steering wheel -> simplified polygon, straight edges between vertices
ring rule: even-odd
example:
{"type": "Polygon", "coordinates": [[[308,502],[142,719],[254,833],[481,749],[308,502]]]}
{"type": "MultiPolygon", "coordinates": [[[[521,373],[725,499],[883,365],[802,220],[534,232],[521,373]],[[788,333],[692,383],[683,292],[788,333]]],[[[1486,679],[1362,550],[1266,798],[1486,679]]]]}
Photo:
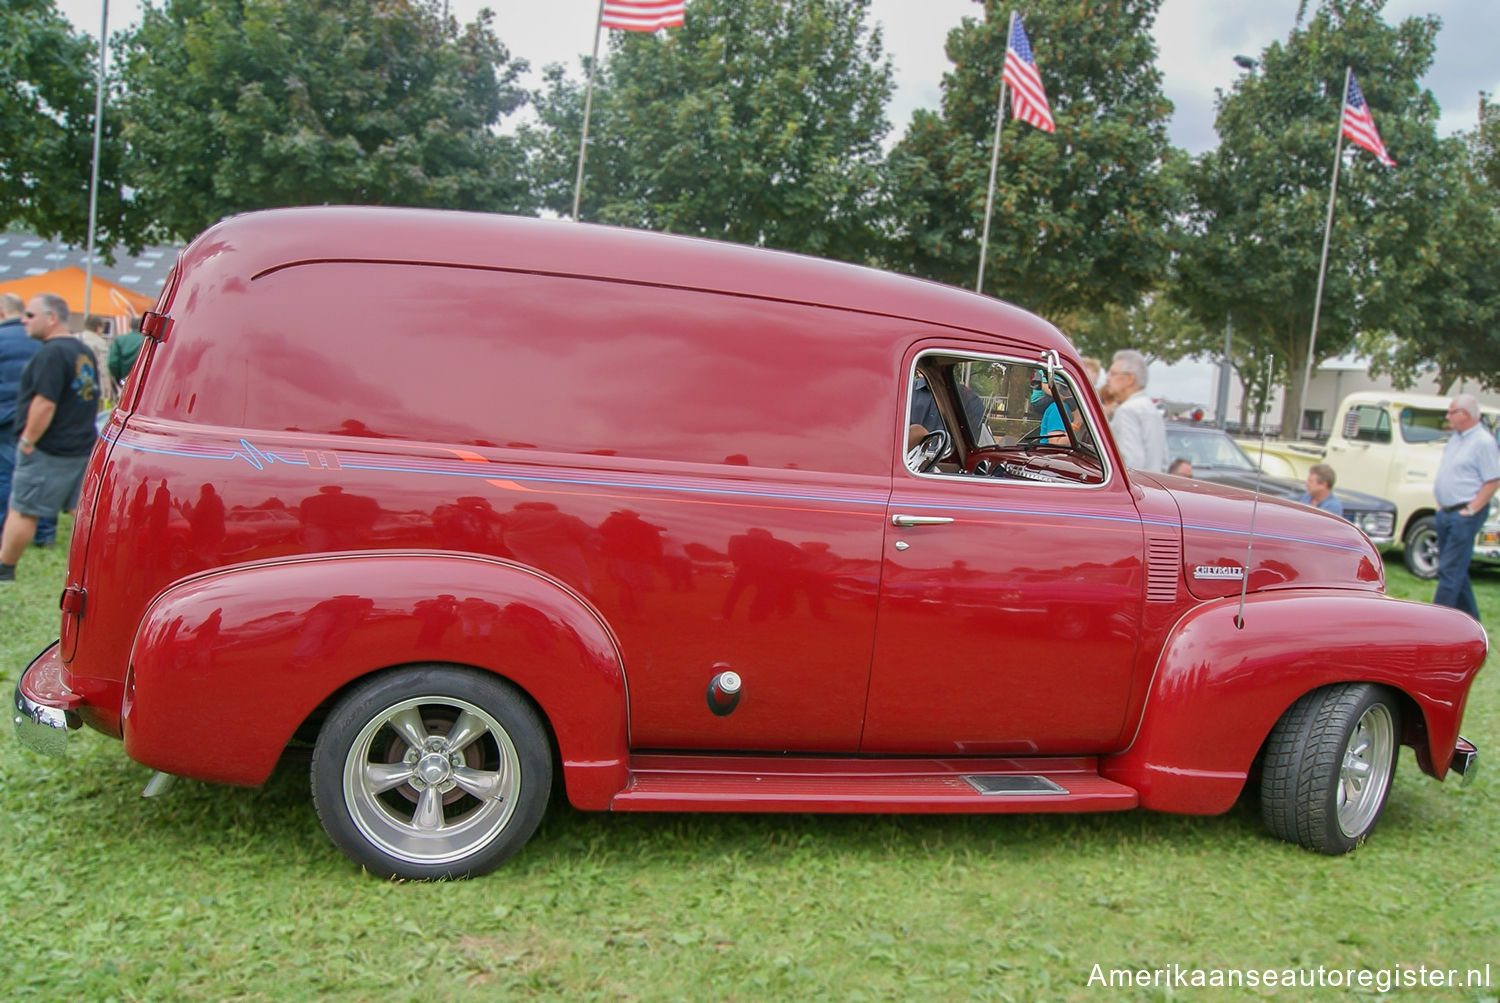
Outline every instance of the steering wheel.
{"type": "Polygon", "coordinates": [[[924,473],[932,469],[939,461],[952,452],[952,441],[947,431],[943,429],[938,429],[928,433],[906,452],[906,460],[907,466],[919,473],[924,473]]]}
{"type": "Polygon", "coordinates": [[[1016,444],[1024,447],[1039,446],[1045,444],[1051,444],[1049,440],[1044,440],[1040,426],[1026,432],[1018,439],[1016,444]]]}

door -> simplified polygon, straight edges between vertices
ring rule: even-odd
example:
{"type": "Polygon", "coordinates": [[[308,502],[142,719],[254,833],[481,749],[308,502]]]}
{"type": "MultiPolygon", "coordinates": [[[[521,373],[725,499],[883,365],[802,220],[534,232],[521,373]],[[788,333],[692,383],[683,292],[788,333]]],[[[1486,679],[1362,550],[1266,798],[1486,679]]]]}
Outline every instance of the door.
{"type": "MultiPolygon", "coordinates": [[[[1099,419],[1096,402],[1081,407],[1071,390],[1082,385],[1076,373],[1052,373],[1073,430],[1064,441],[1038,442],[1045,417],[1032,401],[1043,365],[1026,360],[929,349],[913,359],[907,382],[914,408],[927,406],[921,385],[929,385],[953,453],[933,463],[925,453],[899,464],[887,515],[872,675],[861,749],[869,754],[990,754],[1091,753],[1117,744],[1135,667],[1145,581],[1143,526],[1124,476],[1097,446],[1099,419]],[[975,398],[982,402],[982,424],[973,420],[975,398]]],[[[910,430],[911,441],[936,430],[924,427],[910,430]]]]}

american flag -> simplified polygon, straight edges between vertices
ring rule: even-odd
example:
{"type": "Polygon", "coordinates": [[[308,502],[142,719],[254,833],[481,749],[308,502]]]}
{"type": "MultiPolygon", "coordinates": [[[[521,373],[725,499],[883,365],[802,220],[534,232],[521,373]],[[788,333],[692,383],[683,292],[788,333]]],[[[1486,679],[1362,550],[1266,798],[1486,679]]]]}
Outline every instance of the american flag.
{"type": "Polygon", "coordinates": [[[1394,167],[1395,162],[1386,151],[1371,114],[1352,72],[1350,72],[1342,117],[1342,133],[1356,144],[1370,152],[1385,166],[1394,167]]]}
{"type": "Polygon", "coordinates": [[[604,27],[622,30],[652,32],[662,28],[681,26],[684,21],[685,0],[603,0],[601,22],[604,27]]]}
{"type": "Polygon", "coordinates": [[[1055,126],[1046,96],[1020,16],[1016,14],[1012,19],[1012,27],[1002,72],[1002,80],[1011,86],[1013,116],[1047,132],[1054,132],[1055,126]]]}

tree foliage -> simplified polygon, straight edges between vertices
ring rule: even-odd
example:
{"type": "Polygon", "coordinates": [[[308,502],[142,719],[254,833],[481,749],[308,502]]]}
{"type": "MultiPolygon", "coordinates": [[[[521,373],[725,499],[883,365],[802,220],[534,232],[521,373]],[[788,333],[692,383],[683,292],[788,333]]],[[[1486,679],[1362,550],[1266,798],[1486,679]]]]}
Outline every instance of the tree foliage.
{"type": "MultiPolygon", "coordinates": [[[[706,236],[857,261],[870,258],[880,188],[881,140],[889,127],[883,113],[894,84],[879,32],[867,26],[869,0],[693,0],[682,27],[655,34],[610,33],[608,59],[597,67],[580,215],[582,219],[706,236]]],[[[561,214],[571,212],[585,89],[556,66],[549,68],[546,87],[534,100],[540,125],[525,132],[534,156],[536,181],[547,206],[561,214]]]]}
{"type": "MultiPolygon", "coordinates": [[[[86,243],[97,74],[96,45],[93,39],[74,31],[49,0],[8,0],[0,10],[0,151],[0,227],[16,222],[39,234],[78,244],[86,243]]],[[[106,112],[102,137],[98,216],[99,244],[106,247],[121,242],[139,246],[138,222],[129,217],[120,186],[118,118],[106,112]]]]}
{"type": "MultiPolygon", "coordinates": [[[[1151,359],[1169,363],[1209,350],[1213,347],[1196,321],[1170,297],[1160,292],[1151,292],[1132,305],[1109,304],[1097,310],[1067,312],[1055,319],[1081,352],[1107,362],[1117,350],[1130,348],[1140,350],[1151,359]]],[[[1217,351],[1222,351],[1222,337],[1220,333],[1217,351]]]]}
{"type": "Polygon", "coordinates": [[[532,208],[519,145],[490,128],[521,105],[526,95],[514,82],[527,64],[513,59],[492,31],[489,11],[462,28],[444,16],[436,0],[167,0],[164,8],[148,7],[138,28],[124,39],[129,182],[139,189],[142,206],[165,233],[188,237],[226,214],[272,206],[337,202],[525,212],[532,208]]]}
{"type": "MultiPolygon", "coordinates": [[[[1007,96],[984,289],[1054,319],[1076,311],[1097,311],[1109,305],[1131,307],[1158,283],[1167,265],[1177,192],[1166,167],[1172,156],[1165,129],[1172,105],[1163,97],[1150,28],[1161,0],[1039,0],[1026,6],[1025,23],[1057,126],[1052,135],[1011,119],[1007,96]]],[[[890,159],[895,203],[890,265],[970,288],[975,280],[1010,6],[989,0],[984,21],[968,20],[949,34],[947,52],[955,67],[943,80],[942,113],[919,112],[890,159]]]]}
{"type": "Polygon", "coordinates": [[[1421,208],[1421,228],[1414,228],[1414,240],[1406,255],[1390,263],[1396,278],[1391,284],[1401,291],[1384,309],[1381,328],[1366,333],[1363,346],[1376,371],[1388,371],[1398,383],[1409,383],[1419,370],[1435,365],[1442,393],[1461,377],[1471,379],[1492,390],[1500,386],[1500,258],[1500,202],[1495,181],[1493,109],[1481,106],[1480,127],[1470,136],[1442,141],[1443,156],[1430,167],[1441,196],[1421,208]]]}
{"type": "Polygon", "coordinates": [[[1274,354],[1276,377],[1284,385],[1284,425],[1302,412],[1301,399],[1347,66],[1353,68],[1385,144],[1399,166],[1386,169],[1367,152],[1345,142],[1317,334],[1315,363],[1350,350],[1360,329],[1409,330],[1414,316],[1407,301],[1421,291],[1429,256],[1438,246],[1451,180],[1451,149],[1436,139],[1437,102],[1416,83],[1432,62],[1438,22],[1435,17],[1408,18],[1393,27],[1380,18],[1385,0],[1324,0],[1310,20],[1264,51],[1258,71],[1241,78],[1228,95],[1221,95],[1216,125],[1221,145],[1200,157],[1189,177],[1192,198],[1191,235],[1177,258],[1176,294],[1206,326],[1231,316],[1238,335],[1235,364],[1243,375],[1261,371],[1267,354],[1274,354]]]}

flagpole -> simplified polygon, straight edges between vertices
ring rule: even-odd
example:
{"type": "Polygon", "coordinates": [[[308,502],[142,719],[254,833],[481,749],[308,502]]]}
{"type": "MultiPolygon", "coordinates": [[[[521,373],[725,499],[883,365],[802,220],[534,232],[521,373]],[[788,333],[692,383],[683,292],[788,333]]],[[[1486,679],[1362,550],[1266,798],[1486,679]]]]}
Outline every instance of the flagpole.
{"type": "Polygon", "coordinates": [[[572,217],[575,222],[579,220],[580,201],[586,154],[586,148],[591,112],[592,95],[598,58],[600,39],[602,32],[602,20],[604,0],[600,0],[596,16],[596,30],[586,92],[586,98],[572,209],[572,217]]]}
{"type": "MultiPolygon", "coordinates": [[[[1002,72],[1001,85],[997,107],[997,117],[994,135],[986,199],[985,213],[979,262],[975,288],[976,293],[981,291],[987,255],[988,236],[991,222],[994,190],[998,165],[998,154],[1001,135],[1001,127],[1005,118],[1004,104],[1006,85],[1003,72],[1004,62],[1002,58],[1002,72]]],[[[1005,37],[1005,51],[1008,55],[1010,40],[1012,36],[1017,12],[1012,10],[1009,24],[1005,37]]]]}
{"type": "MultiPolygon", "coordinates": [[[[1334,163],[1321,257],[1309,343],[1299,406],[1305,412],[1307,405],[1307,398],[1314,361],[1317,332],[1329,250],[1337,187],[1340,172],[1343,131],[1343,117],[1348,105],[1349,84],[1353,69],[1346,66],[1346,75],[1343,87],[1334,163]]],[[[1297,422],[1295,438],[1301,438],[1302,418],[1300,414],[1295,417],[1297,422]]]]}
{"type": "Polygon", "coordinates": [[[102,7],[99,49],[99,66],[96,84],[96,103],[94,123],[86,249],[86,277],[83,308],[86,321],[91,308],[91,297],[94,259],[100,155],[101,151],[103,103],[106,81],[107,26],[108,22],[108,0],[103,0],[102,7]]]}

